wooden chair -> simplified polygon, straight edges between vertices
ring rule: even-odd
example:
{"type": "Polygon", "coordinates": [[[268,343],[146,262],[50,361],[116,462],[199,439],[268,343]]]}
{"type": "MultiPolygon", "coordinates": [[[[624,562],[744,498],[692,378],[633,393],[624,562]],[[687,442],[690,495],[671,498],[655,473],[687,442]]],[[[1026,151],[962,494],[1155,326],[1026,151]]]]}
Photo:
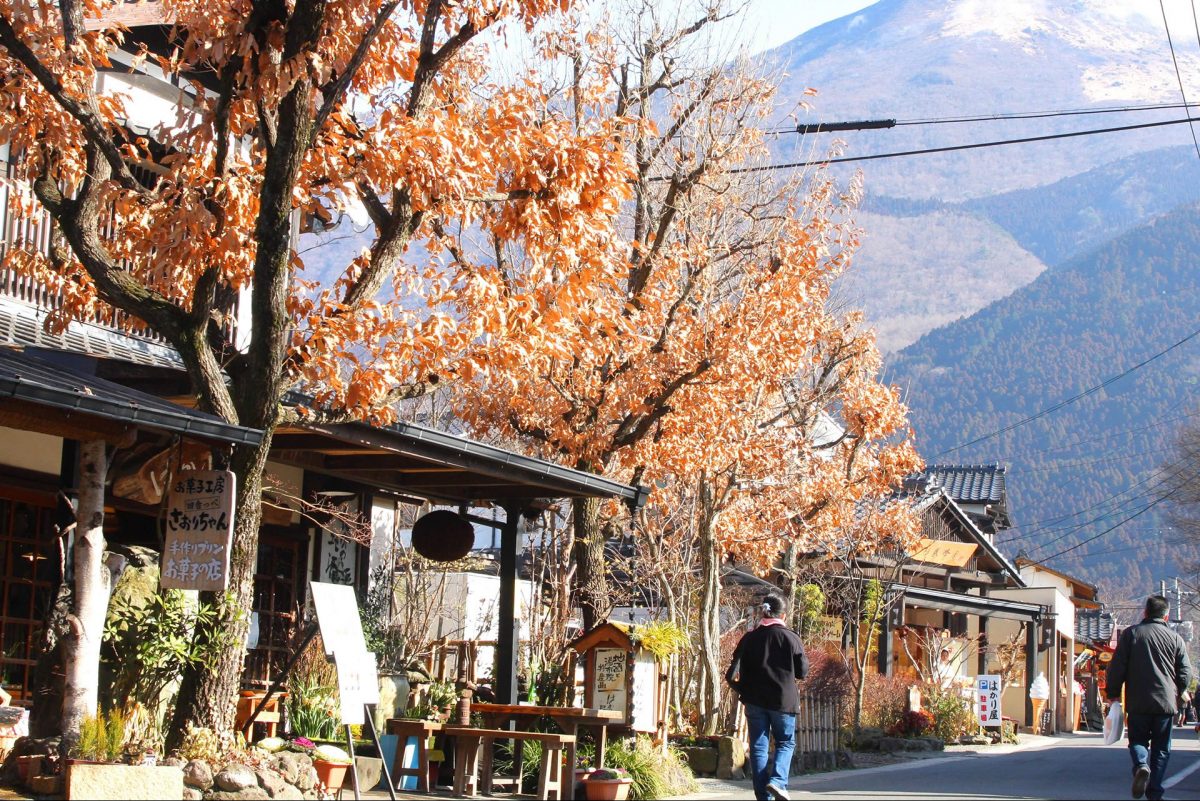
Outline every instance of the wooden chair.
{"type": "Polygon", "coordinates": [[[479,773],[480,752],[489,753],[494,740],[511,740],[515,742],[536,741],[542,744],[537,798],[549,801],[564,801],[563,751],[567,744],[576,742],[574,735],[448,726],[443,730],[446,735],[456,737],[456,754],[455,777],[453,794],[457,797],[474,797],[481,792],[485,795],[491,795],[493,778],[489,759],[485,760],[488,767],[480,778],[479,773]]]}
{"type": "Polygon", "coordinates": [[[397,718],[389,718],[386,724],[386,734],[399,736],[391,773],[395,790],[402,790],[401,783],[404,777],[412,776],[416,778],[418,792],[430,792],[428,742],[431,736],[442,731],[445,724],[434,721],[397,718]],[[416,738],[416,747],[417,763],[415,767],[404,767],[404,755],[407,743],[410,738],[416,738]]]}

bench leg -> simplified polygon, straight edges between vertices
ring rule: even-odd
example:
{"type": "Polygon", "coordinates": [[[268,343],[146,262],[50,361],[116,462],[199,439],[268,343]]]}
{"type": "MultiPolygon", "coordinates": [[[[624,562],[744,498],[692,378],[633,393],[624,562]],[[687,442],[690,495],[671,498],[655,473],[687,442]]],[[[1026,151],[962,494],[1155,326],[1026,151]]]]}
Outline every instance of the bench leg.
{"type": "Polygon", "coordinates": [[[563,753],[560,748],[552,748],[545,744],[541,755],[538,791],[538,798],[548,801],[563,801],[563,787],[562,774],[563,753]]]}
{"type": "Polygon", "coordinates": [[[457,797],[475,797],[477,790],[477,763],[480,744],[480,739],[459,736],[455,753],[456,760],[455,779],[453,795],[457,797]]]}

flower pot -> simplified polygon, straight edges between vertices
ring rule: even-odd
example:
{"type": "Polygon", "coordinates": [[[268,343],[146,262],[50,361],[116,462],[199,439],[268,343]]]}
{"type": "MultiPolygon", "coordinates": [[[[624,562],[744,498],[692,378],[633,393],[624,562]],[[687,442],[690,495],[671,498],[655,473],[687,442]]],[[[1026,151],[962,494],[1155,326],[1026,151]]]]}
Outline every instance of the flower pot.
{"type": "Polygon", "coordinates": [[[630,787],[633,779],[628,778],[606,779],[589,778],[585,783],[586,798],[590,801],[624,801],[628,796],[630,787]]]}
{"type": "Polygon", "coordinates": [[[329,793],[335,793],[341,789],[347,773],[350,767],[350,764],[329,762],[324,760],[314,760],[313,765],[317,773],[319,781],[329,793]]]}

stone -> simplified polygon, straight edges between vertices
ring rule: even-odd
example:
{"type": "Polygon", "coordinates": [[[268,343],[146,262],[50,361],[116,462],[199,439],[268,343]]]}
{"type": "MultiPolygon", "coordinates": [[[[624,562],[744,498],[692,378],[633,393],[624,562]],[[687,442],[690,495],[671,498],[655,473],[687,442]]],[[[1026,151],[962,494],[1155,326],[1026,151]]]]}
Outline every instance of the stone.
{"type": "Polygon", "coordinates": [[[715,775],[717,771],[719,754],[716,748],[696,746],[687,746],[680,749],[685,756],[694,774],[704,776],[715,775]]]}
{"type": "Polygon", "coordinates": [[[294,785],[283,783],[278,793],[274,795],[275,801],[300,801],[305,797],[303,792],[294,785]]]}
{"type": "Polygon", "coordinates": [[[70,764],[66,774],[66,797],[84,799],[114,798],[131,799],[182,799],[184,787],[182,769],[175,766],[158,766],[102,764],[70,764]]]}
{"type": "Polygon", "coordinates": [[[272,766],[276,768],[286,782],[296,784],[300,775],[300,769],[299,754],[292,752],[283,752],[278,755],[272,766]]]}
{"type": "Polygon", "coordinates": [[[185,767],[186,761],[177,756],[169,756],[157,762],[159,765],[172,767],[185,767]]]}
{"type": "Polygon", "coordinates": [[[268,769],[260,769],[255,771],[256,778],[259,786],[263,788],[272,798],[278,798],[281,791],[286,784],[284,780],[280,774],[268,769]]]}
{"type": "Polygon", "coordinates": [[[203,797],[203,793],[199,790],[193,787],[185,786],[183,790],[183,801],[202,801],[203,797]]]}
{"type": "Polygon", "coordinates": [[[237,791],[213,791],[204,794],[205,801],[269,801],[270,797],[262,788],[256,785],[237,791]]]}
{"type": "Polygon", "coordinates": [[[184,784],[202,791],[208,790],[212,787],[214,779],[211,766],[204,760],[194,759],[187,762],[183,767],[184,784]]]}
{"type": "Polygon", "coordinates": [[[906,750],[907,746],[907,742],[906,738],[896,737],[885,737],[878,739],[878,751],[885,753],[894,753],[906,750]]]}
{"type": "Polygon", "coordinates": [[[218,788],[223,791],[235,793],[248,788],[258,788],[258,781],[254,771],[244,765],[234,763],[227,766],[215,775],[214,781],[218,788]]]}
{"type": "Polygon", "coordinates": [[[301,771],[295,784],[301,791],[308,791],[314,789],[318,783],[318,775],[310,760],[309,766],[301,768],[301,771]]]}
{"type": "Polygon", "coordinates": [[[746,758],[745,746],[741,740],[733,737],[723,736],[718,739],[717,743],[718,759],[716,773],[717,779],[743,779],[745,774],[746,758]]]}
{"type": "Polygon", "coordinates": [[[363,791],[375,789],[381,782],[383,771],[383,762],[382,758],[355,755],[355,771],[357,775],[358,787],[363,791]]]}

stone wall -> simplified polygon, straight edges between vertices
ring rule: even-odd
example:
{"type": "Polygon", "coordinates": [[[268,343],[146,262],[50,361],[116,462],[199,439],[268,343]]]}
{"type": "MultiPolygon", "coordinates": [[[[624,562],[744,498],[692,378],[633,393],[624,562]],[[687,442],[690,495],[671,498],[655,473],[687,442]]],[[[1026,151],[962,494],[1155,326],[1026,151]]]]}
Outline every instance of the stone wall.
{"type": "Polygon", "coordinates": [[[260,764],[254,766],[236,763],[220,766],[196,758],[185,763],[181,760],[166,760],[183,766],[185,787],[183,798],[187,801],[248,801],[260,799],[288,799],[294,801],[319,798],[317,774],[310,757],[303,753],[285,752],[263,756],[260,764]]]}

